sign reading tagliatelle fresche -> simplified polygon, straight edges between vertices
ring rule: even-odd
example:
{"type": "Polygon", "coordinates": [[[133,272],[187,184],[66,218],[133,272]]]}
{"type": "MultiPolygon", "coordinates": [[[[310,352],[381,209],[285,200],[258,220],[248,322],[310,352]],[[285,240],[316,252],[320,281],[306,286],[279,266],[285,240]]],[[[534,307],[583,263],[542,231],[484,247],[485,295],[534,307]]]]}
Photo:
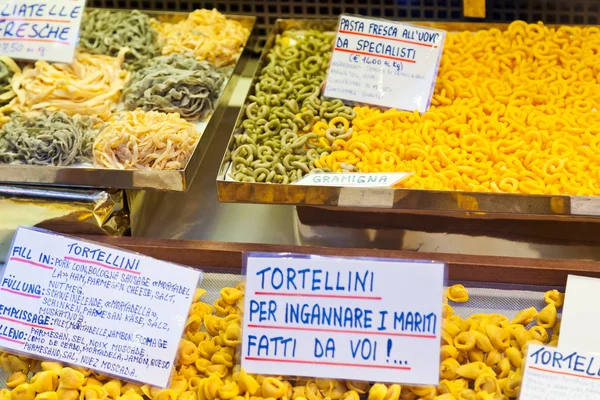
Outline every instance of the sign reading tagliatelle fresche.
{"type": "Polygon", "coordinates": [[[250,373],[420,384],[438,384],[440,360],[439,354],[442,301],[445,267],[442,263],[383,259],[361,259],[282,254],[254,253],[247,255],[245,269],[246,276],[245,307],[243,326],[242,367],[250,373]]]}
{"type": "Polygon", "coordinates": [[[43,231],[19,228],[14,237],[3,273],[0,289],[0,346],[8,351],[45,359],[51,359],[81,366],[116,377],[161,387],[168,386],[180,339],[194,292],[201,277],[201,271],[161,261],[137,254],[43,231]]]}
{"type": "Polygon", "coordinates": [[[46,0],[42,1],[20,0],[6,0],[0,3],[0,55],[17,59],[44,60],[68,63],[72,62],[78,42],[79,30],[85,6],[85,0],[46,0]]]}
{"type": "Polygon", "coordinates": [[[343,14],[340,18],[325,86],[324,96],[403,110],[425,112],[430,105],[446,33],[446,31],[378,19],[347,15],[343,14]]]}

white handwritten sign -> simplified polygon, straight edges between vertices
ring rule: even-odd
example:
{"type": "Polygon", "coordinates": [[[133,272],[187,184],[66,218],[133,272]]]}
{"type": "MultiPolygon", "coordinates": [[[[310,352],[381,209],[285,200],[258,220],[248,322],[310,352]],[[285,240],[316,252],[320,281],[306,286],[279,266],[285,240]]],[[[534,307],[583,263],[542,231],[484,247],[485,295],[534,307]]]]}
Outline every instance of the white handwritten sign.
{"type": "Polygon", "coordinates": [[[246,289],[242,357],[242,367],[251,373],[345,379],[414,384],[437,384],[439,380],[439,354],[442,298],[445,266],[441,263],[378,259],[360,259],[255,253],[248,255],[246,263],[246,289]]]}
{"type": "Polygon", "coordinates": [[[564,305],[562,312],[561,325],[561,329],[559,337],[559,344],[561,348],[580,350],[595,352],[600,352],[600,346],[597,333],[600,326],[600,321],[597,317],[598,313],[597,305],[600,301],[600,279],[573,275],[569,275],[567,281],[564,305]]]}
{"type": "Polygon", "coordinates": [[[4,270],[0,290],[0,346],[8,350],[47,359],[53,359],[94,369],[105,374],[162,387],[168,386],[171,371],[194,291],[202,272],[136,254],[72,238],[19,227],[14,238],[4,270]]]}
{"type": "Polygon", "coordinates": [[[78,40],[80,24],[85,5],[85,0],[46,0],[37,2],[29,0],[5,0],[0,5],[0,54],[14,58],[34,60],[42,59],[52,61],[70,63],[73,59],[78,40]]]}
{"type": "Polygon", "coordinates": [[[351,187],[375,187],[386,188],[391,187],[412,174],[408,172],[399,172],[397,173],[312,173],[305,176],[301,179],[295,182],[296,185],[313,186],[351,187]]]}
{"type": "Polygon", "coordinates": [[[445,31],[377,19],[345,15],[341,15],[325,86],[324,96],[404,110],[424,112],[429,108],[446,33],[445,31]]]}
{"type": "Polygon", "coordinates": [[[600,398],[600,355],[589,353],[573,351],[553,347],[537,345],[530,345],[529,347],[519,400],[596,400],[600,398]]]}

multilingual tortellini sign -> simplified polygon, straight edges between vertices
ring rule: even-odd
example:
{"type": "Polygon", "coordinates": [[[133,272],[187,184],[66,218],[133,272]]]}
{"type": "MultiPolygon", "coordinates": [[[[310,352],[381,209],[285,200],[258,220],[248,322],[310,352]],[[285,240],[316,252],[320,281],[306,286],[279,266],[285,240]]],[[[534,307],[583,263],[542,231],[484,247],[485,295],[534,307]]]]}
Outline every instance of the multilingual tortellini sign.
{"type": "Polygon", "coordinates": [[[16,233],[4,268],[0,290],[0,346],[8,351],[46,359],[52,359],[89,368],[112,376],[162,387],[168,386],[179,343],[195,289],[202,275],[201,271],[172,264],[129,252],[43,231],[19,228],[16,233]]]}
{"type": "Polygon", "coordinates": [[[309,256],[253,253],[246,256],[246,290],[243,328],[242,367],[248,372],[265,374],[420,384],[437,384],[439,380],[442,297],[446,265],[439,263],[384,259],[340,258],[309,256]]]}
{"type": "Polygon", "coordinates": [[[429,107],[434,87],[446,33],[445,31],[373,18],[345,15],[341,15],[325,85],[324,96],[356,102],[411,111],[417,110],[423,114],[429,107]]]}
{"type": "Polygon", "coordinates": [[[529,344],[524,374],[519,400],[535,400],[539,399],[550,400],[577,400],[596,399],[600,398],[600,356],[596,353],[590,353],[534,344],[529,344]]]}

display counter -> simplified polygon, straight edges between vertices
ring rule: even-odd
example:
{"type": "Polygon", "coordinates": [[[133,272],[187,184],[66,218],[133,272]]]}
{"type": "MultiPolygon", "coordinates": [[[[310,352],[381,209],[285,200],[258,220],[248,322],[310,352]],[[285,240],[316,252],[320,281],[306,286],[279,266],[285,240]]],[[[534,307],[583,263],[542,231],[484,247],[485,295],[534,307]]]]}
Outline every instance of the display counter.
{"type": "Polygon", "coordinates": [[[373,400],[382,391],[381,398],[398,399],[475,399],[487,395],[494,399],[518,398],[521,382],[521,361],[528,343],[548,343],[554,346],[558,336],[557,313],[564,301],[562,293],[567,273],[599,277],[600,269],[597,262],[555,260],[542,262],[511,257],[483,257],[440,254],[418,254],[400,251],[346,250],[299,246],[267,246],[210,242],[92,237],[98,241],[165,260],[200,268],[205,272],[201,288],[197,293],[179,350],[180,354],[171,386],[165,390],[148,385],[140,386],[82,369],[49,362],[39,364],[25,357],[17,358],[4,352],[0,359],[0,365],[6,372],[6,385],[16,397],[22,392],[47,396],[56,391],[60,399],[68,392],[75,397],[75,391],[84,397],[123,399],[190,397],[204,396],[211,399],[228,399],[231,392],[242,396],[247,393],[254,398],[303,398],[307,395],[323,398],[351,399],[366,396],[373,400]],[[366,257],[433,259],[447,263],[449,278],[444,309],[443,340],[440,350],[442,362],[440,372],[442,380],[437,387],[419,387],[404,385],[377,385],[373,382],[341,381],[304,378],[258,376],[247,374],[239,368],[240,318],[243,296],[242,253],[249,251],[289,252],[366,257]],[[462,342],[472,329],[462,328],[463,324],[473,327],[473,322],[483,320],[500,330],[489,329],[482,344],[470,346],[462,342]],[[506,345],[500,344],[498,336],[509,321],[512,330],[507,332],[506,345]],[[26,378],[26,372],[34,372],[34,379],[26,378]],[[489,373],[479,370],[488,367],[489,373]]]}

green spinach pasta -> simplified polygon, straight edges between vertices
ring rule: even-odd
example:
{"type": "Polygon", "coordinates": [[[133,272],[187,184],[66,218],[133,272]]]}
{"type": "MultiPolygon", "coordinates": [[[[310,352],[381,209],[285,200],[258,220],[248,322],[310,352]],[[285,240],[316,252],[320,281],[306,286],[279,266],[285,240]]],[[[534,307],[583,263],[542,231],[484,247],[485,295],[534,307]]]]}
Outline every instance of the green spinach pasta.
{"type": "Polygon", "coordinates": [[[192,53],[182,54],[175,53],[168,56],[155,57],[144,67],[136,72],[123,92],[122,101],[128,110],[140,108],[146,111],[160,111],[170,113],[178,113],[184,118],[191,121],[202,119],[213,110],[214,104],[218,99],[224,80],[224,75],[215,69],[209,62],[196,60],[192,53]]]}
{"type": "Polygon", "coordinates": [[[84,51],[94,54],[101,54],[116,57],[122,48],[129,48],[124,61],[127,69],[134,70],[145,66],[150,59],[159,53],[159,47],[157,43],[157,32],[150,26],[150,17],[136,10],[130,11],[113,11],[96,9],[85,15],[81,24],[80,40],[79,45],[84,51]]]}
{"type": "Polygon", "coordinates": [[[15,113],[11,120],[0,130],[0,162],[7,163],[64,166],[76,163],[87,163],[92,161],[92,149],[98,130],[94,128],[98,120],[90,118],[81,119],[71,117],[62,112],[58,112],[50,114],[45,113],[28,119],[20,114],[15,113]]]}
{"type": "Polygon", "coordinates": [[[236,181],[256,182],[293,183],[314,170],[319,171],[314,162],[333,148],[332,144],[336,139],[350,136],[349,123],[355,116],[355,112],[339,100],[328,101],[321,98],[321,90],[325,77],[335,34],[331,32],[305,31],[288,31],[276,39],[276,44],[269,54],[269,63],[262,69],[260,77],[254,88],[254,95],[249,96],[250,103],[245,108],[246,118],[242,124],[244,132],[234,135],[231,152],[232,168],[229,176],[236,181]]]}

